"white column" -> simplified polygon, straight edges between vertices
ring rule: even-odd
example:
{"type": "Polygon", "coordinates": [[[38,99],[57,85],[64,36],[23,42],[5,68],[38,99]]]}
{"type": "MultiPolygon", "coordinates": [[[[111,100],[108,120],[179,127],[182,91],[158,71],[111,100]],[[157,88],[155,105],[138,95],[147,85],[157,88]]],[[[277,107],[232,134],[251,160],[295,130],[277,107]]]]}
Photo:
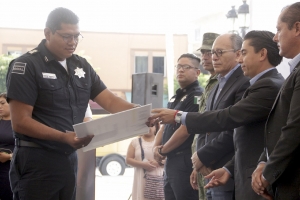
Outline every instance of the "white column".
{"type": "Polygon", "coordinates": [[[168,90],[168,94],[169,100],[174,94],[174,47],[173,34],[171,31],[165,34],[166,48],[166,62],[167,76],[168,90]]]}

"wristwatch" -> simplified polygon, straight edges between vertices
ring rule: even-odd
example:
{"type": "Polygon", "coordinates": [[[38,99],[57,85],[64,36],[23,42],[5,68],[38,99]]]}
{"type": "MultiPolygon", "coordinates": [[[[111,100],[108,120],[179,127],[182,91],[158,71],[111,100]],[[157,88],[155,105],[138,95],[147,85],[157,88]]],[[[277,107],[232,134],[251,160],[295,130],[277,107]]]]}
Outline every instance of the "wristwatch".
{"type": "Polygon", "coordinates": [[[181,118],[183,111],[178,111],[175,116],[175,119],[174,119],[176,123],[181,123],[181,118]]]}
{"type": "Polygon", "coordinates": [[[163,147],[159,147],[161,148],[158,148],[158,153],[163,156],[166,156],[167,154],[168,153],[163,153],[161,152],[163,147]]]}

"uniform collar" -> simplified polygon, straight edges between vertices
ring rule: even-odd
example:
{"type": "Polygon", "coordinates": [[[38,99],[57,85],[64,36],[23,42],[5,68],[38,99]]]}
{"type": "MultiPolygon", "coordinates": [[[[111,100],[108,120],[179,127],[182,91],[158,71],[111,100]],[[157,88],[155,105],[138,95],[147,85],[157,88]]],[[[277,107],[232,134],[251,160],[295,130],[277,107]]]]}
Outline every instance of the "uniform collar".
{"type": "MultiPolygon", "coordinates": [[[[47,63],[53,60],[55,60],[55,58],[51,52],[49,51],[45,45],[46,39],[43,39],[38,46],[37,49],[41,54],[45,62],[47,63]]],[[[78,60],[78,58],[73,54],[71,57],[66,59],[67,61],[71,60],[75,59],[73,60],[78,60]]]]}
{"type": "Polygon", "coordinates": [[[181,88],[177,89],[176,93],[177,95],[182,93],[186,93],[188,91],[192,88],[197,87],[195,86],[199,86],[199,83],[197,79],[196,81],[195,81],[186,87],[182,89],[181,88]]]}

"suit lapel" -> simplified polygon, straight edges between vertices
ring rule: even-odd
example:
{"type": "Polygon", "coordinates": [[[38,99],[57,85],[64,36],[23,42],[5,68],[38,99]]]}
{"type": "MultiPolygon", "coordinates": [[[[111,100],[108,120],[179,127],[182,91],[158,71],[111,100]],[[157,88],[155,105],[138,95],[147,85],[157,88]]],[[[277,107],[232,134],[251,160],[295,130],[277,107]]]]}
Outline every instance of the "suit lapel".
{"type": "Polygon", "coordinates": [[[276,105],[281,94],[282,90],[284,90],[286,84],[288,80],[291,76],[300,66],[300,61],[290,74],[285,81],[277,95],[273,105],[269,114],[269,116],[270,116],[274,109],[276,105]]]}
{"type": "Polygon", "coordinates": [[[214,109],[217,108],[218,104],[219,104],[223,97],[236,81],[238,78],[238,77],[242,75],[242,70],[240,66],[233,72],[233,73],[229,78],[225,84],[216,101],[213,107],[214,109]]]}
{"type": "MultiPolygon", "coordinates": [[[[271,70],[261,76],[256,82],[260,80],[261,79],[265,78],[266,77],[271,77],[272,75],[272,77],[277,74],[278,74],[278,72],[276,68],[275,68],[271,70]]],[[[244,93],[242,98],[246,98],[247,97],[250,90],[252,86],[252,84],[250,87],[246,89],[245,93],[244,93]]],[[[254,82],[253,86],[255,84],[254,82]]]]}
{"type": "Polygon", "coordinates": [[[211,110],[213,109],[214,102],[214,98],[216,94],[218,86],[218,82],[211,91],[207,100],[207,106],[206,110],[210,111],[211,110]]]}

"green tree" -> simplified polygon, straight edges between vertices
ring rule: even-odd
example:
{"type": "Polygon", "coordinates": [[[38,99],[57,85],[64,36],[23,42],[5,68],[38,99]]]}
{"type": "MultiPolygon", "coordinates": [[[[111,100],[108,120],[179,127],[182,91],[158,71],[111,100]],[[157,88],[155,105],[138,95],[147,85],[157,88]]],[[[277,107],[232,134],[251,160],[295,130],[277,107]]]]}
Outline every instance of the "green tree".
{"type": "MultiPolygon", "coordinates": [[[[202,72],[198,77],[198,79],[199,83],[202,88],[206,88],[205,87],[207,83],[208,78],[209,80],[210,75],[206,74],[202,74],[202,72]]],[[[175,94],[177,89],[179,88],[179,84],[177,80],[176,79],[175,77],[174,80],[174,94],[175,94]]],[[[167,85],[166,87],[166,92],[167,90],[167,85]]]]}
{"type": "MultiPolygon", "coordinates": [[[[201,73],[198,77],[198,79],[199,83],[202,88],[206,88],[205,87],[210,76],[209,74],[203,74],[201,73]]],[[[164,100],[167,101],[172,97],[168,97],[168,87],[167,83],[165,84],[164,85],[164,100]]],[[[179,88],[179,84],[176,78],[174,78],[174,94],[175,94],[177,89],[179,88]]]]}
{"type": "Polygon", "coordinates": [[[5,92],[6,92],[6,76],[8,68],[10,61],[17,57],[17,55],[0,55],[0,93],[5,92]]]}

